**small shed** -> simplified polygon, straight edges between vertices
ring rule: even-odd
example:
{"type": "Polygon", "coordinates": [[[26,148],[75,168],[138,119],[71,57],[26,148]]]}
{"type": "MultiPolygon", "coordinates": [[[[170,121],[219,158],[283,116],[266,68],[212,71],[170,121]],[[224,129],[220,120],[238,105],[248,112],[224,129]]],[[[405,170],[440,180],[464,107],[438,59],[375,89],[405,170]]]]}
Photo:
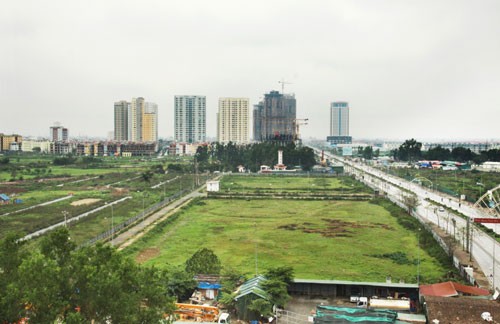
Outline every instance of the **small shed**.
{"type": "Polygon", "coordinates": [[[239,319],[246,320],[258,320],[261,315],[248,309],[253,300],[260,299],[269,300],[269,296],[267,292],[262,289],[261,285],[263,281],[268,280],[263,276],[259,275],[247,281],[240,286],[236,292],[235,301],[239,319]]]}
{"type": "Polygon", "coordinates": [[[216,180],[211,180],[213,181],[207,181],[206,184],[208,193],[209,192],[218,192],[220,189],[220,181],[216,180]]]}
{"type": "Polygon", "coordinates": [[[10,198],[5,194],[0,194],[0,204],[9,204],[10,202],[10,198]]]}
{"type": "Polygon", "coordinates": [[[218,283],[204,282],[199,282],[197,288],[205,299],[212,300],[217,298],[221,287],[222,286],[218,283]]]}

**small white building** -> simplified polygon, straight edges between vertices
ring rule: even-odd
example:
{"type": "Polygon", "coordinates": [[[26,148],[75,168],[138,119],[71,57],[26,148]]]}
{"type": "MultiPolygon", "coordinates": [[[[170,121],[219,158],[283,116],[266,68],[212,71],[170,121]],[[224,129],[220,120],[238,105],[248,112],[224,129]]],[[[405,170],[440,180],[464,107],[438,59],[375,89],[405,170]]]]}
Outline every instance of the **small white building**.
{"type": "Polygon", "coordinates": [[[212,181],[207,181],[206,184],[208,193],[209,192],[218,192],[220,189],[220,181],[214,180],[212,181]]]}

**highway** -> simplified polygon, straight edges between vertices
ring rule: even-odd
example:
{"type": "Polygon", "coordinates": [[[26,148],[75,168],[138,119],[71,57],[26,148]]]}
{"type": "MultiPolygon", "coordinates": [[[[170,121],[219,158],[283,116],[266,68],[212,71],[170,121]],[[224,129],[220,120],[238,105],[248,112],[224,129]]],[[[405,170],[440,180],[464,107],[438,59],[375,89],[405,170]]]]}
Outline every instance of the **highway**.
{"type": "MultiPolygon", "coordinates": [[[[463,249],[468,250],[466,233],[467,221],[479,217],[491,217],[470,205],[462,203],[455,198],[442,193],[430,190],[420,185],[389,174],[367,165],[330,154],[325,152],[326,158],[340,162],[344,165],[345,172],[355,175],[356,178],[375,190],[384,191],[389,199],[400,206],[406,208],[402,201],[404,196],[410,192],[414,193],[418,200],[418,205],[413,215],[422,223],[431,223],[436,225],[461,245],[463,249]],[[458,215],[458,210],[465,218],[458,215]]],[[[476,226],[472,226],[472,242],[470,246],[471,254],[483,272],[489,279],[491,287],[498,289],[500,282],[500,268],[498,264],[500,249],[500,244],[476,226]]],[[[497,232],[496,224],[483,224],[497,232]]],[[[313,148],[317,155],[321,154],[320,150],[313,148]]]]}

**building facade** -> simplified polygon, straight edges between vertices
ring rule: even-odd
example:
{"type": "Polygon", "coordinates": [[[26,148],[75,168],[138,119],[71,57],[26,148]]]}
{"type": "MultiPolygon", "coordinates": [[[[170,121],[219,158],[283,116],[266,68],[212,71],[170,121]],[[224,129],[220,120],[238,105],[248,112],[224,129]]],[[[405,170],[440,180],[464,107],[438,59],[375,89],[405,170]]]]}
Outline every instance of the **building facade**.
{"type": "Polygon", "coordinates": [[[115,102],[114,107],[114,140],[119,141],[127,141],[129,134],[129,127],[128,118],[130,107],[130,103],[126,101],[122,100],[123,101],[115,102]]]}
{"type": "Polygon", "coordinates": [[[330,106],[330,136],[327,137],[327,141],[333,144],[352,144],[352,138],[349,134],[349,107],[348,102],[340,102],[332,102],[330,106]]]}
{"type": "Polygon", "coordinates": [[[296,100],[294,95],[286,94],[282,94],[277,91],[272,91],[267,94],[266,93],[263,101],[254,106],[254,140],[259,141],[275,141],[283,143],[293,142],[295,138],[295,129],[294,125],[296,117],[296,100]]]}
{"type": "Polygon", "coordinates": [[[179,95],[175,97],[174,127],[175,137],[175,141],[180,142],[194,143],[205,142],[206,140],[206,96],[193,96],[179,95]]]}
{"type": "Polygon", "coordinates": [[[156,103],[149,102],[145,102],[143,107],[142,116],[142,131],[141,140],[144,142],[156,142],[158,139],[158,108],[156,103]]]}
{"type": "Polygon", "coordinates": [[[132,98],[131,103],[123,100],[114,103],[114,140],[122,142],[156,142],[158,139],[158,107],[156,103],[151,102],[147,102],[142,97],[132,98]]]}
{"type": "Polygon", "coordinates": [[[238,144],[244,144],[249,142],[249,98],[220,98],[217,117],[217,142],[224,143],[232,142],[238,144]]]}
{"type": "Polygon", "coordinates": [[[53,142],[66,142],[68,141],[69,133],[68,129],[56,124],[56,125],[50,127],[50,140],[53,142]]]}
{"type": "Polygon", "coordinates": [[[20,150],[22,146],[22,136],[17,134],[9,135],[1,134],[0,132],[0,151],[20,150]]]}

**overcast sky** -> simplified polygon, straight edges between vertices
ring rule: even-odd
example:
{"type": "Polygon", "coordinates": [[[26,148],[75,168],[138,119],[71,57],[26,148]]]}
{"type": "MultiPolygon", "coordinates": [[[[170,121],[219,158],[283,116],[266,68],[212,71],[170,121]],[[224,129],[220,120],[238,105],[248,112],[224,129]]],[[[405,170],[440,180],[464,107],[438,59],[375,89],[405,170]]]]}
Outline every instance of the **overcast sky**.
{"type": "Polygon", "coordinates": [[[140,96],[159,105],[159,136],[173,136],[174,95],[205,95],[207,99],[207,136],[215,136],[218,97],[248,97],[253,106],[269,90],[281,90],[279,80],[283,78],[292,83],[284,91],[296,93],[298,118],[309,118],[309,125],[302,127],[302,135],[324,138],[329,134],[329,103],[340,99],[350,103],[350,133],[354,138],[425,139],[500,139],[500,0],[414,0],[279,1],[265,0],[192,1],[62,0],[5,1],[0,12],[0,132],[48,136],[51,123],[58,121],[70,129],[70,136],[82,135],[106,137],[113,128],[113,102],[140,96]]]}

